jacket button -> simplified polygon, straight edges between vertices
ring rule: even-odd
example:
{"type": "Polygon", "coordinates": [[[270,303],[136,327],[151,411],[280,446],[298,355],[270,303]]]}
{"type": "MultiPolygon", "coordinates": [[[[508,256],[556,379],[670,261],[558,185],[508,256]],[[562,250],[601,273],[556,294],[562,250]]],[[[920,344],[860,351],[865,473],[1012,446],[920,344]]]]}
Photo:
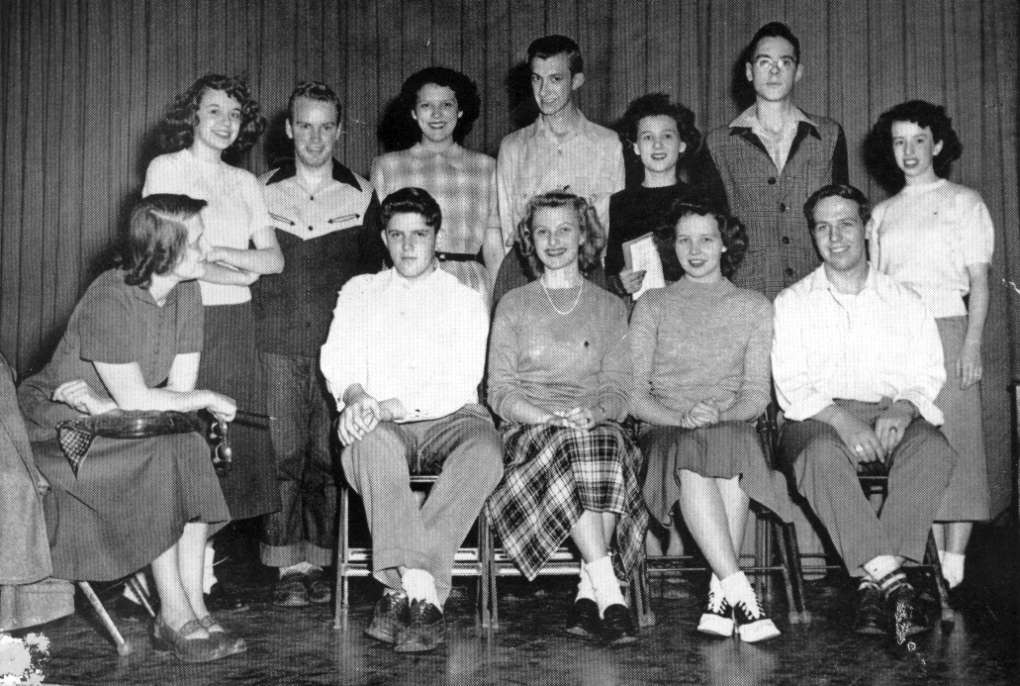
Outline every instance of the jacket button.
{"type": "Polygon", "coordinates": [[[784,203],[780,203],[779,206],[779,211],[782,212],[786,212],[787,210],[787,205],[784,203]]]}
{"type": "Polygon", "coordinates": [[[789,244],[790,243],[790,239],[788,236],[784,236],[781,238],[781,242],[785,245],[789,244]]]}
{"type": "Polygon", "coordinates": [[[795,273],[793,268],[787,267],[784,271],[785,275],[789,277],[793,277],[795,273]]]}
{"type": "Polygon", "coordinates": [[[766,182],[770,185],[775,185],[777,181],[775,177],[769,177],[766,182]]]}

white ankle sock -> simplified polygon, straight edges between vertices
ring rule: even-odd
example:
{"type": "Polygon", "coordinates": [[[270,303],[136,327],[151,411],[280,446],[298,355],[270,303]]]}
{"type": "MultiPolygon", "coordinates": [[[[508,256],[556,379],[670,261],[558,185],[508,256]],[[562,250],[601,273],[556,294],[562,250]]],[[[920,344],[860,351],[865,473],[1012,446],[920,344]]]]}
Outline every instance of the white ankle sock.
{"type": "Polygon", "coordinates": [[[964,577],[965,558],[965,554],[939,551],[943,577],[945,578],[949,588],[954,588],[961,583],[964,577]]]}
{"type": "Polygon", "coordinates": [[[734,607],[742,600],[749,602],[754,599],[754,591],[749,581],[743,572],[737,572],[719,581],[720,587],[724,596],[729,604],[734,607]]]}
{"type": "Polygon", "coordinates": [[[575,598],[575,602],[581,599],[588,599],[594,601],[596,600],[595,591],[587,572],[587,565],[582,559],[580,566],[579,582],[577,588],[577,594],[575,598]]]}
{"type": "Polygon", "coordinates": [[[313,571],[321,571],[321,568],[306,561],[302,561],[294,565],[279,568],[279,578],[282,578],[288,574],[296,573],[297,574],[307,574],[313,571]]]}
{"type": "Polygon", "coordinates": [[[215,552],[211,541],[207,541],[205,547],[203,565],[204,563],[202,585],[204,594],[209,594],[212,588],[218,580],[214,572],[213,565],[215,552]]]}
{"type": "Polygon", "coordinates": [[[595,599],[601,616],[607,607],[616,604],[626,605],[619,583],[614,572],[611,557],[607,555],[587,564],[585,569],[594,590],[595,599]]]}
{"type": "Polygon", "coordinates": [[[863,568],[873,580],[877,582],[889,574],[898,570],[901,565],[894,555],[879,555],[862,565],[863,568]]]}
{"type": "Polygon", "coordinates": [[[438,595],[435,584],[435,580],[431,573],[421,569],[406,569],[402,576],[402,585],[408,597],[409,601],[419,600],[423,600],[432,604],[441,609],[438,599],[438,595]]]}
{"type": "Polygon", "coordinates": [[[719,595],[725,596],[722,585],[720,580],[716,574],[712,573],[710,577],[709,591],[714,594],[719,595]]]}

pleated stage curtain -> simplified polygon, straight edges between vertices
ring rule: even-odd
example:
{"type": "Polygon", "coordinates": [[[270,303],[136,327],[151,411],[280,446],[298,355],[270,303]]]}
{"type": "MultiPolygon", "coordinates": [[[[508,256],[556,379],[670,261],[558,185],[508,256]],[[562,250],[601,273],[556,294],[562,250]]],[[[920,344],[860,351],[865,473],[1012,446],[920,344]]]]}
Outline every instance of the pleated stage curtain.
{"type": "MultiPolygon", "coordinates": [[[[966,148],[951,178],[981,191],[991,208],[997,229],[991,309],[986,329],[984,398],[996,509],[1009,504],[1011,411],[1007,386],[1018,373],[1020,237],[1017,231],[1017,6],[1014,0],[530,0],[342,1],[306,0],[4,0],[0,5],[0,86],[0,160],[0,348],[24,375],[46,361],[72,307],[101,262],[140,186],[146,164],[154,156],[153,133],[165,104],[201,74],[212,71],[247,74],[267,116],[279,127],[287,96],[297,81],[314,77],[334,85],[344,102],[345,133],[338,147],[338,157],[363,174],[380,148],[375,129],[385,106],[411,71],[436,63],[462,70],[478,82],[483,100],[482,114],[465,144],[493,154],[515,119],[507,77],[534,37],[555,32],[576,37],[584,52],[587,82],[580,98],[588,117],[603,123],[617,119],[630,99],[650,91],[665,91],[694,109],[701,130],[727,123],[738,112],[731,79],[739,52],[759,24],[785,20],[802,40],[805,73],[796,98],[807,111],[828,114],[843,123],[851,146],[851,180],[878,200],[882,193],[865,172],[859,145],[878,113],[905,99],[920,97],[947,105],[966,148]]],[[[267,169],[265,139],[242,162],[255,172],[267,169]]]]}

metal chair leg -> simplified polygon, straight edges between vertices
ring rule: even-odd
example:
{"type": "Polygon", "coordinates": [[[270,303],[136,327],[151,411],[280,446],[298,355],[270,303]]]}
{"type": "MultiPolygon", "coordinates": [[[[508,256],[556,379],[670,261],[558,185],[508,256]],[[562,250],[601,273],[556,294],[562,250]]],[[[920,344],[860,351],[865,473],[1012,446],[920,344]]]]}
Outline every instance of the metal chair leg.
{"type": "Polygon", "coordinates": [[[348,538],[349,493],[346,484],[340,484],[338,508],[339,512],[336,570],[336,580],[335,609],[333,626],[334,630],[347,631],[349,603],[349,581],[345,571],[349,559],[348,538]]]}
{"type": "Polygon", "coordinates": [[[123,656],[131,654],[132,648],[130,644],[126,642],[89,583],[85,581],[78,581],[77,584],[97,614],[101,622],[110,635],[115,645],[118,655],[123,656]]]}
{"type": "Polygon", "coordinates": [[[792,588],[794,594],[795,606],[800,613],[800,623],[809,623],[813,620],[807,608],[803,582],[803,573],[801,563],[801,556],[794,522],[782,523],[782,537],[789,559],[792,588]]]}
{"type": "Polygon", "coordinates": [[[657,619],[651,607],[646,564],[643,555],[630,575],[630,599],[632,610],[636,616],[638,628],[655,626],[657,619]]]}
{"type": "Polygon", "coordinates": [[[491,545],[487,513],[484,506],[478,518],[477,529],[478,561],[479,566],[478,587],[478,620],[482,629],[487,630],[492,629],[492,624],[490,607],[491,599],[490,593],[491,585],[490,575],[492,571],[490,559],[491,555],[491,545]]]}
{"type": "Polygon", "coordinates": [[[127,584],[151,618],[155,619],[156,614],[151,604],[149,595],[143,585],[141,580],[144,570],[134,574],[127,579],[127,584]]]}

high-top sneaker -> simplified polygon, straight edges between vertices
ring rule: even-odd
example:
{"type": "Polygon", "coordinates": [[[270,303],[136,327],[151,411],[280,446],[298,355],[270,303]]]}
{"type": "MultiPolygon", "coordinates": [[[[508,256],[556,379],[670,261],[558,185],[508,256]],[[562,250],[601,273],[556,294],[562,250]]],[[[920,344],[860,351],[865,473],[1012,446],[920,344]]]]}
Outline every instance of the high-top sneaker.
{"type": "Polygon", "coordinates": [[[705,612],[701,615],[697,629],[701,633],[725,637],[733,636],[734,630],[733,609],[720,591],[709,589],[707,606],[705,612]]]}
{"type": "Polygon", "coordinates": [[[738,601],[734,609],[734,614],[736,626],[736,632],[743,642],[753,643],[766,640],[779,636],[780,632],[772,620],[768,618],[761,606],[756,593],[752,593],[747,597],[738,601]]]}

